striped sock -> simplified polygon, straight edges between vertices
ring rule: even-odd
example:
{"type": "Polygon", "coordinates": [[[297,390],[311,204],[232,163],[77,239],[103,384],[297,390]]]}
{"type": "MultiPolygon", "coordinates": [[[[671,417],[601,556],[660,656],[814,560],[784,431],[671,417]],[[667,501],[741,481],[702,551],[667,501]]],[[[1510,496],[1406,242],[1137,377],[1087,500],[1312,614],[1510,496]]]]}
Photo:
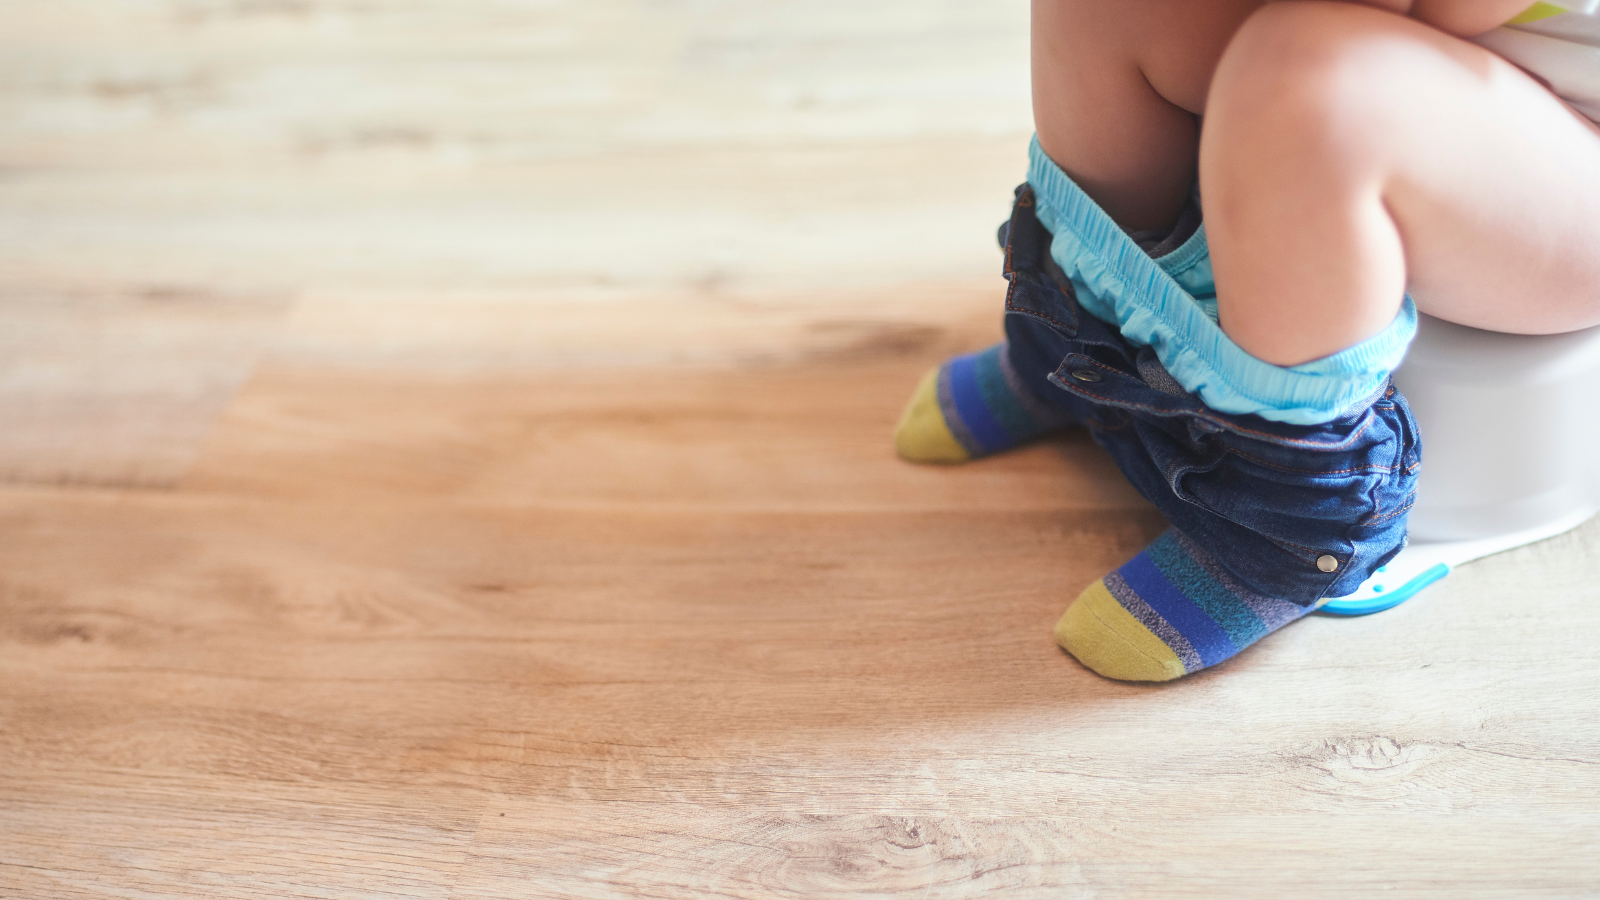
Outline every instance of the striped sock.
{"type": "Polygon", "coordinates": [[[1007,355],[1003,342],[974,354],[955,357],[923,376],[901,418],[893,438],[900,456],[915,462],[957,463],[1005,450],[1050,431],[1072,424],[1066,415],[1045,405],[1022,384],[1007,355]]]}
{"type": "Polygon", "coordinates": [[[1133,681],[1167,681],[1226,660],[1267,634],[1305,615],[1313,608],[1263,596],[1238,583],[1206,553],[1174,529],[1169,529],[1130,561],[1084,590],[1055,626],[1055,635],[1060,645],[1093,671],[1110,678],[1133,681]]]}

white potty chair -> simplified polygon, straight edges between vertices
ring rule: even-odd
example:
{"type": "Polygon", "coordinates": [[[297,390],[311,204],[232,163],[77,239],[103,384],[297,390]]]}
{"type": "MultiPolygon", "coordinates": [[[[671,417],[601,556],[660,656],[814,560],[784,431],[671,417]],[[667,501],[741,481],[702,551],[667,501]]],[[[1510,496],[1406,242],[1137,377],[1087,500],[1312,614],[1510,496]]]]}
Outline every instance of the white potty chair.
{"type": "Polygon", "coordinates": [[[1421,316],[1418,333],[1395,379],[1419,423],[1423,452],[1416,503],[1409,515],[1409,545],[1353,594],[1323,603],[1321,611],[1343,615],[1362,615],[1396,606],[1466,562],[1560,534],[1583,523],[1600,510],[1600,327],[1561,335],[1531,336],[1494,333],[1421,316]]]}

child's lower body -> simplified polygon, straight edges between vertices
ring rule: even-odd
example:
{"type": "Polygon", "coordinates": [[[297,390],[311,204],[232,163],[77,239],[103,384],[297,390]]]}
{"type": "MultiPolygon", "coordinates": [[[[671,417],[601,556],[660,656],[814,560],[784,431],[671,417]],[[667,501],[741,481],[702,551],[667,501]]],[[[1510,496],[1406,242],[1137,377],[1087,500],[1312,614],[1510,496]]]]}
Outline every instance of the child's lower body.
{"type": "Polygon", "coordinates": [[[1421,454],[1415,423],[1388,378],[1415,328],[1415,308],[1469,326],[1520,333],[1554,333],[1600,323],[1600,132],[1534,80],[1486,50],[1400,16],[1353,3],[1166,0],[1108,6],[1086,0],[1034,0],[1035,143],[1029,174],[1003,235],[1008,280],[1006,343],[942,365],[919,385],[895,438],[910,460],[955,462],[993,453],[1054,429],[1084,425],[1174,527],[1132,560],[1084,590],[1056,626],[1061,644],[1095,671],[1113,678],[1163,681],[1215,664],[1330,598],[1349,593],[1400,550],[1421,454]],[[1200,225],[1195,172],[1207,219],[1200,225]]]}

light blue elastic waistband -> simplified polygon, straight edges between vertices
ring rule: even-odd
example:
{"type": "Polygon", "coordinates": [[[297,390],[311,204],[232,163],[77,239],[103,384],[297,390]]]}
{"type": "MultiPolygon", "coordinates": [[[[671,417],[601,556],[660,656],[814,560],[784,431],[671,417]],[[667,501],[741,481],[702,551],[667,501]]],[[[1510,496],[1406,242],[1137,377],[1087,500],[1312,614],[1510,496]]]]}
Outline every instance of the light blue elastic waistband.
{"type": "Polygon", "coordinates": [[[1053,236],[1051,255],[1074,285],[1080,305],[1093,315],[1119,328],[1128,341],[1151,346],[1171,376],[1215,411],[1237,414],[1254,414],[1273,421],[1305,425],[1326,423],[1380,391],[1416,333],[1418,314],[1407,296],[1394,322],[1381,333],[1337,354],[1293,367],[1278,367],[1251,356],[1226,336],[1215,320],[1215,291],[1203,224],[1184,245],[1157,260],[1151,258],[1043,152],[1036,138],[1031,144],[1028,180],[1036,196],[1038,220],[1053,236]]]}

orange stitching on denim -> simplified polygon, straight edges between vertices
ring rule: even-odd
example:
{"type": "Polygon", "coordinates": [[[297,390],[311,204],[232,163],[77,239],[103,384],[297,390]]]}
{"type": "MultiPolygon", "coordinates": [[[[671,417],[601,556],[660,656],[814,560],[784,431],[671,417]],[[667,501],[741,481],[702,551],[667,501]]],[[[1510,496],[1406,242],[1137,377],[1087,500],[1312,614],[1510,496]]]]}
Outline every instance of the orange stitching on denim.
{"type": "MultiPolygon", "coordinates": [[[[1344,447],[1362,434],[1371,424],[1371,419],[1338,444],[1332,445],[1281,437],[1266,432],[1227,425],[1222,427],[1240,434],[1259,437],[1267,442],[1299,446],[1319,450],[1330,450],[1344,447]]],[[[1080,386],[1075,389],[1096,399],[1117,405],[1128,406],[1155,412],[1159,408],[1146,404],[1116,400],[1089,390],[1080,386]]],[[[1127,375],[1120,370],[1107,366],[1087,357],[1083,357],[1090,363],[1120,375],[1127,375]]],[[[1189,414],[1220,424],[1223,420],[1196,412],[1189,414]]]]}
{"type": "MultiPolygon", "coordinates": [[[[1060,321],[1042,312],[1021,307],[1013,303],[1011,299],[1011,291],[1008,291],[1005,310],[1033,316],[1067,329],[1075,331],[1075,325],[1060,321]]],[[[1011,290],[1015,289],[1014,282],[1011,290]]]]}
{"type": "MultiPolygon", "coordinates": [[[[1008,275],[1016,274],[1012,261],[1012,246],[1014,238],[1015,211],[1008,226],[1004,260],[1003,274],[1008,275]]],[[[1027,188],[1019,196],[1015,204],[1017,208],[1032,208],[1032,188],[1027,188]]],[[[1008,293],[1008,309],[1009,307],[1009,291],[1008,293]]]]}
{"type": "MultiPolygon", "coordinates": [[[[1048,276],[1054,288],[1064,296],[1069,295],[1075,307],[1076,303],[1076,291],[1069,284],[1063,284],[1062,279],[1057,275],[1058,265],[1053,272],[1049,267],[1044,268],[1044,274],[1048,276]]],[[[1078,317],[1071,306],[1066,309],[1071,314],[1072,322],[1071,326],[1072,336],[1076,336],[1079,327],[1078,317]]]]}
{"type": "MultiPolygon", "coordinates": [[[[1284,539],[1273,537],[1258,531],[1256,532],[1269,540],[1279,543],[1285,544],[1306,551],[1307,554],[1320,555],[1324,551],[1309,547],[1284,539]]],[[[1255,531],[1255,529],[1250,530],[1255,531]]]]}
{"type": "Polygon", "coordinates": [[[1262,466],[1284,472],[1311,475],[1339,475],[1367,471],[1379,470],[1393,473],[1396,467],[1390,466],[1374,465],[1337,470],[1320,470],[1298,469],[1270,463],[1253,457],[1243,452],[1230,447],[1224,447],[1225,452],[1235,455],[1262,466]]]}
{"type": "Polygon", "coordinates": [[[1316,449],[1330,449],[1334,447],[1342,447],[1361,435],[1373,423],[1369,420],[1337,445],[1319,444],[1315,442],[1284,438],[1265,432],[1237,427],[1236,430],[1240,433],[1261,437],[1275,443],[1279,442],[1316,449]]]}
{"type": "Polygon", "coordinates": [[[1410,497],[1408,502],[1399,509],[1381,516],[1375,516],[1366,520],[1366,524],[1370,524],[1386,520],[1402,514],[1406,512],[1415,505],[1415,497],[1414,492],[1410,497]]]}
{"type": "MultiPolygon", "coordinates": [[[[1016,218],[1014,213],[1008,228],[1006,245],[1004,249],[1004,263],[1003,272],[1008,278],[1009,283],[1005,301],[1005,309],[1010,312],[1016,312],[1037,317],[1076,334],[1078,326],[1076,316],[1072,322],[1064,322],[1042,312],[1025,308],[1013,302],[1012,298],[1017,286],[1015,276],[1019,274],[1012,260],[1012,246],[1015,240],[1015,226],[1016,218]]],[[[1020,208],[1033,208],[1033,191],[1027,187],[1017,201],[1016,206],[1020,208]]],[[[1052,273],[1051,280],[1056,283],[1055,287],[1065,293],[1062,287],[1052,273]]]]}

